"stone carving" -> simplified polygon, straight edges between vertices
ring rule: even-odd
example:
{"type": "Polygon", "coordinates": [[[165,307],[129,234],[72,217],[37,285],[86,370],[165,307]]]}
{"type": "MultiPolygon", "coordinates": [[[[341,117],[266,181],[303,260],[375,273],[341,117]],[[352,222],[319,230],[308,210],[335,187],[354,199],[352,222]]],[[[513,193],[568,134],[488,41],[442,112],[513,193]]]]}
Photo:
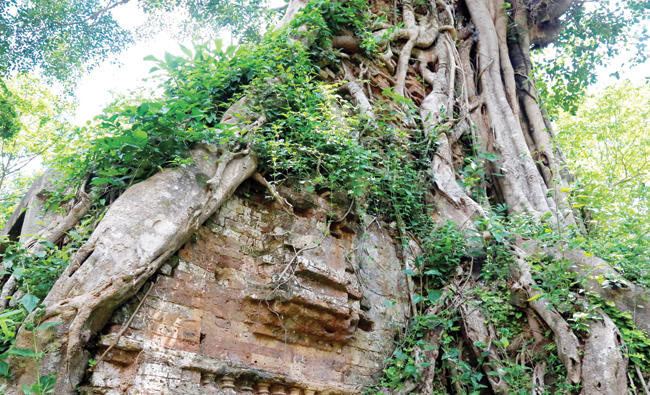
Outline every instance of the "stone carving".
{"type": "Polygon", "coordinates": [[[87,376],[83,390],[88,393],[116,394],[121,393],[247,394],[296,395],[359,393],[364,386],[374,383],[381,374],[382,362],[392,351],[394,334],[405,324],[405,282],[393,240],[376,220],[365,230],[356,222],[329,222],[330,206],[325,199],[317,196],[309,200],[295,201],[297,215],[289,215],[264,198],[264,194],[251,190],[247,197],[235,196],[220,209],[179,252],[176,257],[165,264],[153,281],[153,288],[124,334],[116,339],[121,327],[130,317],[143,294],[138,295],[116,312],[96,343],[98,356],[110,346],[116,344],[87,376]]]}

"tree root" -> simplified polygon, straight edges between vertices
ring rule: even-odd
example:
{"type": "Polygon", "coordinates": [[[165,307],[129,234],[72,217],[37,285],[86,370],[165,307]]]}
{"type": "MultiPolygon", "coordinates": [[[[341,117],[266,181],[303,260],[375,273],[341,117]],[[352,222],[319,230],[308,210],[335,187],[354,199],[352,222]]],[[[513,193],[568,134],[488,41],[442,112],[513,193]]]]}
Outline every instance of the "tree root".
{"type": "Polygon", "coordinates": [[[582,362],[582,383],[584,394],[623,394],[627,392],[627,380],[626,376],[628,361],[626,356],[622,354],[623,342],[620,332],[614,323],[604,312],[600,311],[601,319],[593,321],[589,326],[589,335],[585,341],[584,348],[584,354],[582,362]]]}
{"type": "Polygon", "coordinates": [[[508,393],[510,389],[506,381],[502,379],[503,373],[502,362],[491,340],[497,338],[492,328],[489,328],[487,319],[483,314],[478,307],[478,303],[474,304],[466,304],[460,307],[461,316],[466,334],[477,359],[482,359],[486,352],[489,363],[484,364],[483,369],[487,372],[486,376],[492,388],[495,393],[508,393]],[[482,344],[486,346],[482,347],[476,344],[482,344]],[[493,375],[489,374],[492,372],[496,373],[493,375]]]}
{"type": "Polygon", "coordinates": [[[525,140],[519,120],[515,119],[513,111],[508,104],[503,83],[501,77],[501,69],[497,63],[500,57],[498,36],[487,7],[481,2],[472,1],[467,3],[472,20],[480,32],[481,38],[478,43],[480,64],[487,71],[480,81],[485,99],[492,129],[495,135],[494,141],[496,153],[501,158],[496,162],[504,174],[500,179],[501,186],[509,211],[513,213],[523,213],[527,212],[538,218],[544,213],[555,213],[555,205],[552,199],[546,197],[545,185],[535,165],[525,140]]]}
{"type": "Polygon", "coordinates": [[[516,262],[519,273],[517,281],[510,287],[515,291],[523,291],[527,301],[531,307],[553,332],[558,351],[559,356],[566,368],[567,372],[567,379],[573,383],[579,383],[581,375],[581,367],[580,348],[578,340],[565,320],[548,302],[541,297],[541,292],[535,289],[529,265],[521,255],[515,257],[516,262]]]}
{"type": "Polygon", "coordinates": [[[256,181],[266,188],[274,199],[278,202],[284,211],[291,215],[294,214],[293,210],[293,206],[283,197],[278,193],[274,185],[270,183],[265,179],[263,175],[257,172],[251,178],[256,181]]]}
{"type": "Polygon", "coordinates": [[[16,289],[16,280],[15,275],[11,274],[4,284],[0,296],[0,310],[5,310],[10,300],[10,298],[14,293],[16,289]]]}
{"type": "Polygon", "coordinates": [[[85,182],[77,193],[79,201],[72,206],[65,216],[57,218],[56,220],[51,222],[39,232],[37,236],[25,242],[26,248],[37,252],[45,247],[39,242],[44,241],[54,243],[63,237],[65,233],[77,224],[88,212],[92,205],[92,198],[84,192],[85,182]]]}
{"type": "Polygon", "coordinates": [[[406,33],[408,40],[404,45],[400,51],[397,63],[397,67],[395,75],[396,84],[395,85],[395,93],[402,96],[405,96],[405,82],[410,58],[418,36],[419,32],[412,6],[411,1],[407,0],[402,8],[403,12],[403,18],[406,25],[406,33]]]}
{"type": "Polygon", "coordinates": [[[643,388],[644,392],[645,395],[650,395],[650,391],[643,375],[638,365],[635,364],[635,370],[643,388]]]}
{"type": "MultiPolygon", "coordinates": [[[[375,119],[371,104],[362,87],[352,73],[349,67],[344,62],[342,65],[344,72],[344,77],[347,82],[345,87],[348,91],[361,112],[365,116],[372,122],[374,123],[375,119]]],[[[355,136],[356,140],[360,136],[355,136]]]]}
{"type": "MultiPolygon", "coordinates": [[[[542,325],[536,315],[531,309],[530,307],[526,307],[526,312],[529,329],[534,340],[532,352],[539,355],[539,353],[545,354],[543,347],[545,342],[542,325]]],[[[536,363],[533,368],[533,372],[532,376],[533,380],[533,384],[532,393],[535,395],[541,395],[546,393],[545,382],[544,378],[546,370],[546,362],[542,361],[536,363]]]]}
{"type": "MultiPolygon", "coordinates": [[[[45,300],[46,311],[45,322],[61,322],[54,328],[49,328],[50,334],[39,336],[39,349],[63,348],[64,352],[54,350],[47,353],[41,362],[41,374],[58,373],[56,393],[71,392],[81,378],[79,368],[85,366],[83,347],[93,333],[101,329],[115,309],[139,290],[142,285],[190,236],[234,191],[242,182],[254,173],[257,159],[251,154],[219,163],[223,170],[219,184],[214,184],[209,188],[197,181],[206,174],[217,174],[216,157],[205,147],[198,147],[192,151],[196,167],[167,169],[145,181],[129,188],[114,202],[85,245],[73,256],[71,265],[55,284],[45,300]]],[[[18,384],[33,381],[36,367],[33,360],[13,363],[18,384]]],[[[32,334],[21,327],[16,340],[16,347],[31,348],[32,334]]]]}

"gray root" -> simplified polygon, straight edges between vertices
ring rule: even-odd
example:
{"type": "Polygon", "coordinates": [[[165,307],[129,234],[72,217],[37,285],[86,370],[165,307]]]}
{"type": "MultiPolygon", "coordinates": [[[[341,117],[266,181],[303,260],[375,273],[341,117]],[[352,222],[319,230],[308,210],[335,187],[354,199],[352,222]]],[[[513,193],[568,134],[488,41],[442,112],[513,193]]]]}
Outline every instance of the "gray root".
{"type": "Polygon", "coordinates": [[[454,59],[447,44],[448,33],[444,33],[432,50],[420,51],[418,58],[420,65],[420,71],[425,81],[431,85],[432,89],[422,102],[420,106],[420,113],[424,126],[426,135],[433,139],[437,139],[437,149],[434,155],[429,173],[434,180],[434,185],[437,192],[434,198],[446,220],[451,220],[463,228],[474,228],[473,219],[485,214],[483,209],[471,198],[467,194],[458,183],[452,161],[451,145],[458,137],[447,130],[436,137],[440,123],[447,114],[451,114],[453,107],[453,85],[455,66],[454,59]],[[429,66],[434,66],[435,71],[430,71],[429,66]]]}
{"type": "MultiPolygon", "coordinates": [[[[532,352],[537,353],[543,353],[544,333],[542,326],[537,316],[530,308],[526,308],[526,312],[528,321],[529,328],[534,340],[532,347],[532,352]]],[[[533,395],[541,395],[547,393],[545,386],[545,382],[544,378],[546,371],[546,363],[543,361],[535,364],[533,370],[532,379],[533,377],[533,387],[532,391],[533,395]]]]}
{"type": "MultiPolygon", "coordinates": [[[[353,75],[348,66],[343,62],[343,68],[346,82],[345,87],[352,97],[355,103],[363,115],[369,119],[370,121],[374,123],[375,119],[371,104],[361,85],[353,75]]],[[[354,136],[356,140],[360,136],[354,136]]]]}
{"type": "Polygon", "coordinates": [[[471,14],[472,20],[480,32],[481,38],[478,43],[479,63],[481,68],[480,81],[490,121],[490,126],[494,135],[493,143],[496,152],[500,157],[497,163],[503,176],[499,178],[504,197],[510,211],[514,213],[529,213],[538,218],[547,213],[555,213],[555,205],[552,199],[546,197],[545,185],[536,167],[525,140],[521,126],[515,117],[507,99],[499,65],[500,54],[498,37],[488,9],[485,4],[477,1],[471,1],[466,3],[471,14]]]}
{"type": "Polygon", "coordinates": [[[627,380],[626,376],[628,360],[622,351],[624,345],[620,332],[614,323],[604,312],[600,311],[601,320],[592,321],[589,327],[589,335],[584,344],[584,355],[582,363],[582,385],[584,394],[623,394],[627,392],[627,380]]]}
{"type": "Polygon", "coordinates": [[[274,199],[278,202],[284,211],[293,216],[293,206],[283,197],[279,193],[273,184],[267,181],[263,175],[257,172],[251,178],[256,181],[266,188],[274,199]]]}

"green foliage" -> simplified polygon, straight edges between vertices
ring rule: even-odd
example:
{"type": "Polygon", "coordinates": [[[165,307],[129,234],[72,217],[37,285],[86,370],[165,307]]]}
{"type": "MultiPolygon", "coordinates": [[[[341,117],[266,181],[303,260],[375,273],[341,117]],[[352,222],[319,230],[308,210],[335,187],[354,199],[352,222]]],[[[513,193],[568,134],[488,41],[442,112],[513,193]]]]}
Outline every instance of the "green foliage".
{"type": "Polygon", "coordinates": [[[55,152],[64,153],[72,150],[73,135],[66,118],[71,106],[67,101],[56,95],[39,79],[23,74],[18,74],[4,81],[5,94],[0,93],[0,103],[6,98],[8,106],[0,105],[0,119],[6,119],[7,114],[12,113],[10,125],[0,136],[0,228],[6,220],[29,187],[30,182],[35,178],[34,170],[30,170],[39,160],[51,158],[55,152]]]}
{"type": "MultiPolygon", "coordinates": [[[[0,376],[9,377],[9,364],[5,361],[8,356],[15,356],[34,359],[38,361],[43,356],[43,352],[39,352],[36,340],[37,332],[55,326],[59,322],[50,322],[36,326],[34,322],[44,313],[36,310],[69,261],[70,246],[62,250],[48,242],[42,242],[43,249],[33,253],[27,252],[19,242],[9,242],[3,239],[2,244],[5,249],[1,256],[6,275],[12,273],[17,281],[19,290],[23,291],[23,295],[15,307],[6,309],[0,314],[0,376]],[[13,345],[17,331],[20,326],[33,333],[34,344],[33,349],[17,348],[13,345]],[[30,319],[27,318],[30,313],[34,313],[30,319]]],[[[37,381],[31,385],[25,385],[21,388],[27,394],[41,394],[52,393],[56,378],[55,374],[41,376],[37,365],[37,381]]],[[[78,247],[77,242],[72,244],[78,247]]]]}
{"type": "MultiPolygon", "coordinates": [[[[22,352],[11,347],[14,341],[18,328],[23,325],[28,314],[34,312],[69,262],[69,255],[67,251],[60,250],[50,243],[43,243],[44,249],[35,253],[28,253],[19,242],[4,242],[5,250],[1,255],[5,274],[13,274],[16,279],[18,287],[24,294],[18,302],[15,307],[4,310],[0,315],[0,349],[3,353],[0,357],[0,362],[7,353],[18,356],[22,352]]],[[[0,371],[4,366],[4,361],[0,366],[0,371]]]]}
{"type": "MultiPolygon", "coordinates": [[[[59,194],[52,199],[52,203],[59,203],[69,198],[62,192],[71,185],[80,186],[88,176],[96,197],[105,196],[113,191],[118,193],[129,185],[148,177],[164,166],[186,165],[191,163],[187,157],[190,147],[197,142],[237,145],[252,145],[259,154],[261,170],[272,174],[277,181],[290,177],[313,180],[312,187],[346,189],[351,196],[360,196],[374,160],[372,151],[362,147],[353,137],[357,125],[354,119],[345,120],[351,111],[336,95],[334,89],[317,82],[314,78],[318,71],[306,46],[288,37],[297,33],[290,28],[266,34],[260,45],[223,49],[219,40],[213,48],[203,45],[191,50],[184,48],[184,58],[167,54],[164,60],[147,57],[156,63],[152,71],[163,70],[170,76],[161,86],[164,93],[160,99],[136,105],[132,103],[116,104],[87,130],[80,130],[79,134],[97,136],[83,143],[81,152],[56,158],[55,165],[67,178],[59,194]],[[235,137],[239,131],[218,123],[225,110],[242,97],[244,89],[249,93],[248,109],[265,115],[266,121],[261,128],[246,136],[235,137]]],[[[318,3],[316,8],[310,6],[298,17],[305,23],[312,23],[326,3],[318,3]]],[[[337,22],[337,29],[355,22],[351,14],[337,22]]],[[[334,9],[347,10],[348,5],[336,4],[325,7],[332,13],[334,9]]],[[[358,11],[360,2],[353,7],[358,11]]]]}
{"type": "Polygon", "coordinates": [[[0,139],[10,139],[18,132],[19,128],[13,95],[11,91],[7,87],[3,79],[0,77],[0,139]]]}
{"type": "Polygon", "coordinates": [[[468,156],[464,159],[465,165],[463,169],[459,170],[460,178],[462,185],[470,196],[479,202],[483,195],[480,187],[486,178],[488,173],[486,167],[489,162],[493,162],[499,158],[495,155],[486,151],[478,150],[477,154],[468,156]]]}
{"type": "MultiPolygon", "coordinates": [[[[302,12],[292,20],[291,25],[295,30],[303,26],[306,33],[298,33],[307,38],[307,46],[313,49],[315,53],[321,53],[332,49],[332,38],[336,35],[342,35],[351,33],[361,39],[363,49],[371,54],[376,48],[376,43],[369,29],[371,22],[369,18],[371,14],[367,12],[369,3],[365,0],[334,1],[322,0],[313,0],[308,2],[302,12]]],[[[329,60],[336,60],[334,56],[330,56],[329,60]]]]}
{"type": "Polygon", "coordinates": [[[466,252],[464,237],[451,223],[433,230],[430,236],[423,238],[423,254],[416,258],[416,271],[406,270],[405,274],[413,278],[420,287],[419,292],[411,296],[418,307],[418,313],[411,320],[404,336],[397,344],[395,351],[390,358],[385,361],[384,375],[380,386],[397,389],[401,389],[407,380],[418,381],[422,368],[428,366],[428,362],[414,360],[414,351],[424,352],[432,349],[433,345],[427,341],[426,334],[433,330],[441,332],[443,337],[441,345],[444,354],[442,358],[445,363],[455,363],[463,367],[466,371],[458,377],[465,377],[468,383],[476,389],[481,388],[478,382],[481,378],[481,374],[463,361],[458,359],[457,349],[451,344],[453,337],[449,334],[460,329],[455,325],[457,317],[453,310],[445,310],[437,314],[431,314],[429,308],[441,303],[442,291],[436,288],[446,283],[446,279],[449,271],[459,265],[466,252]]]}
{"type": "Polygon", "coordinates": [[[0,3],[0,68],[0,72],[13,71],[27,71],[39,68],[45,75],[64,80],[75,76],[87,62],[105,57],[122,49],[130,40],[129,34],[122,30],[109,12],[103,12],[106,3],[98,0],[36,0],[28,2],[12,0],[0,3]]]}
{"type": "Polygon", "coordinates": [[[219,45],[214,50],[204,46],[197,47],[194,55],[190,58],[182,58],[167,54],[164,61],[151,58],[157,64],[156,69],[165,69],[171,77],[162,84],[163,98],[135,104],[128,100],[112,104],[109,112],[99,116],[94,124],[77,130],[78,135],[93,136],[85,141],[78,141],[79,151],[62,155],[53,160],[53,164],[65,176],[58,194],[51,198],[51,202],[57,204],[69,198],[64,193],[69,186],[80,186],[90,175],[90,184],[97,199],[112,191],[120,192],[133,183],[147,178],[164,166],[181,166],[189,164],[188,154],[192,145],[199,142],[219,142],[218,120],[235,93],[229,86],[237,86],[247,70],[239,69],[232,59],[234,48],[223,51],[219,45]],[[231,66],[234,73],[226,73],[231,66]]]}
{"type": "Polygon", "coordinates": [[[69,257],[67,251],[61,251],[52,244],[48,242],[41,242],[45,248],[39,251],[32,253],[25,250],[21,243],[7,243],[5,251],[2,254],[2,261],[4,269],[12,273],[17,281],[19,289],[27,293],[20,302],[29,313],[34,309],[34,300],[38,301],[44,298],[51,287],[67,265],[69,257]]]}
{"type": "Polygon", "coordinates": [[[589,232],[588,238],[577,236],[577,241],[585,249],[607,260],[631,280],[643,284],[650,285],[650,273],[647,269],[650,264],[650,221],[648,221],[650,196],[650,138],[647,131],[650,127],[650,85],[634,86],[627,81],[594,95],[589,96],[575,116],[564,114],[558,122],[557,140],[579,181],[570,189],[573,206],[585,213],[589,232]]]}
{"type": "MultiPolygon", "coordinates": [[[[393,389],[398,389],[403,388],[404,383],[408,380],[418,380],[421,373],[421,369],[429,365],[428,362],[416,361],[413,356],[413,351],[417,349],[421,352],[430,351],[434,346],[427,342],[424,335],[429,331],[435,328],[442,331],[450,331],[459,329],[455,324],[455,318],[451,312],[444,312],[439,315],[431,314],[421,314],[413,317],[405,335],[398,344],[391,357],[385,361],[384,376],[381,382],[381,386],[393,389]]],[[[430,305],[436,302],[434,301],[427,303],[430,305]]],[[[436,293],[440,298],[440,292],[436,293]]]]}
{"type": "MultiPolygon", "coordinates": [[[[462,348],[455,342],[460,333],[450,333],[443,337],[441,344],[441,348],[443,352],[441,357],[442,367],[449,371],[453,371],[454,375],[451,379],[452,384],[463,389],[467,394],[478,395],[483,390],[487,389],[487,385],[482,382],[485,378],[484,374],[461,357],[462,348]]],[[[483,361],[477,361],[480,363],[483,361]]]]}
{"type": "Polygon", "coordinates": [[[496,287],[484,287],[478,286],[471,290],[471,291],[480,302],[480,308],[484,313],[489,322],[493,324],[499,336],[497,346],[502,348],[505,351],[515,335],[519,334],[522,329],[521,323],[524,316],[522,312],[510,303],[510,292],[505,282],[500,282],[496,287]]]}
{"type": "Polygon", "coordinates": [[[273,10],[269,8],[269,1],[263,0],[242,0],[235,2],[224,0],[142,0],[137,3],[149,16],[146,26],[147,30],[155,30],[157,26],[165,25],[167,19],[178,19],[180,15],[187,15],[179,24],[185,36],[192,37],[211,37],[221,29],[226,29],[234,36],[245,42],[251,42],[260,38],[264,27],[272,21],[283,9],[277,9],[273,10]]]}
{"type": "Polygon", "coordinates": [[[0,376],[10,377],[9,365],[6,361],[7,357],[14,356],[29,358],[36,360],[36,382],[31,385],[23,385],[22,389],[25,394],[44,394],[53,393],[56,380],[56,374],[41,376],[38,361],[43,357],[44,353],[38,349],[37,337],[39,331],[44,331],[60,323],[52,321],[37,325],[45,310],[39,308],[42,301],[68,264],[70,257],[88,238],[102,212],[102,209],[95,209],[72,230],[68,234],[69,241],[64,247],[60,248],[49,242],[44,241],[40,242],[42,248],[37,251],[27,251],[19,241],[12,242],[4,238],[0,240],[3,250],[0,255],[4,274],[11,274],[16,278],[18,290],[22,291],[23,295],[14,306],[6,309],[0,314],[0,376]],[[13,345],[19,327],[32,332],[33,340],[33,348],[18,348],[13,345]]]}
{"type": "MultiPolygon", "coordinates": [[[[28,1],[8,0],[0,3],[0,74],[7,72],[40,70],[44,75],[64,81],[74,80],[81,72],[127,47],[134,40],[134,34],[120,26],[110,11],[131,1],[71,0],[38,0],[28,1]]],[[[195,35],[201,27],[209,27],[213,32],[219,28],[231,28],[239,37],[257,38],[264,22],[275,13],[267,9],[267,2],[260,0],[246,0],[235,3],[227,1],[171,0],[141,0],[136,3],[149,17],[149,27],[162,25],[162,18],[171,14],[187,15],[188,35],[195,35]]]]}
{"type": "Polygon", "coordinates": [[[23,385],[22,389],[26,395],[37,395],[54,393],[54,386],[56,382],[56,376],[55,372],[45,376],[38,377],[37,382],[31,385],[23,385]]]}
{"type": "Polygon", "coordinates": [[[559,109],[574,114],[577,110],[588,87],[596,81],[595,69],[620,53],[622,48],[634,48],[634,62],[641,63],[647,59],[646,43],[648,39],[648,31],[642,24],[649,18],[650,4],[646,1],[604,1],[594,5],[576,1],[565,15],[566,21],[562,30],[551,46],[540,51],[533,57],[536,66],[535,78],[546,108],[553,118],[557,118],[559,109]]]}
{"type": "MultiPolygon", "coordinates": [[[[89,214],[81,220],[79,224],[67,233],[68,242],[62,248],[46,241],[40,241],[41,248],[37,251],[29,251],[18,241],[10,241],[5,237],[0,240],[3,250],[0,256],[3,274],[12,274],[16,278],[17,288],[23,295],[13,308],[6,309],[0,315],[0,352],[6,352],[15,339],[16,331],[19,326],[23,324],[27,315],[35,311],[68,264],[70,258],[89,237],[96,223],[101,218],[104,208],[93,208],[89,214]]],[[[36,329],[41,330],[47,328],[42,326],[36,329]]]]}

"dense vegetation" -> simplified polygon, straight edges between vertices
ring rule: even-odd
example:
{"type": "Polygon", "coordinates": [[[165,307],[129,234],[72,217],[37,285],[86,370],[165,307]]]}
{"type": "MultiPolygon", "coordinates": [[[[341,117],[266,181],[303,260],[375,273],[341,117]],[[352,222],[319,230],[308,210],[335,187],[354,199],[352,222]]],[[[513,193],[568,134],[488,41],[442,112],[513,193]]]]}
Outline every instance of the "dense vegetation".
{"type": "MultiPolygon", "coordinates": [[[[432,159],[455,121],[442,119],[431,134],[414,98],[391,87],[374,93],[372,114],[357,110],[348,100],[343,75],[345,57],[331,45],[334,37],[352,32],[361,42],[361,56],[375,60],[386,37],[372,34],[365,0],[344,2],[311,1],[291,23],[267,34],[258,42],[224,49],[220,41],[184,50],[184,55],[153,59],[154,71],[165,73],[161,97],[138,101],[128,98],[115,103],[91,125],[63,133],[69,126],[53,116],[40,120],[32,133],[75,150],[56,146],[45,159],[58,175],[58,187],[48,200],[51,210],[62,209],[81,191],[92,199],[92,208],[62,241],[41,243],[42,248],[30,249],[15,240],[5,240],[2,255],[5,274],[15,277],[21,297],[0,314],[2,355],[40,359],[42,351],[12,347],[18,327],[23,324],[36,336],[40,329],[35,311],[73,255],[81,247],[112,202],[130,186],[157,173],[162,167],[193,166],[188,152],[197,143],[212,144],[234,152],[245,148],[257,152],[260,172],[273,184],[283,183],[310,191],[343,190],[345,199],[332,204],[353,204],[358,219],[369,213],[398,228],[404,272],[412,286],[412,316],[384,370],[384,377],[369,393],[413,392],[425,380],[430,391],[478,392],[491,385],[487,376],[500,376],[509,392],[528,393],[533,389],[533,368],[543,362],[551,379],[546,388],[548,392],[578,393],[581,384],[571,381],[549,327],[531,344],[528,302],[542,299],[563,317],[580,340],[588,337],[590,323],[604,310],[620,329],[630,361],[630,385],[639,387],[650,374],[650,340],[646,333],[636,328],[631,316],[598,296],[585,292],[585,279],[568,269],[570,262],[548,256],[527,256],[537,294],[516,303],[517,294],[510,286],[516,279],[517,264],[511,250],[520,238],[535,240],[541,244],[577,247],[606,258],[629,280],[649,287],[648,192],[648,86],[620,85],[588,98],[573,117],[559,112],[557,140],[577,178],[567,189],[572,207],[585,217],[586,230],[576,226],[563,227],[550,213],[541,217],[511,213],[486,190],[492,166],[500,157],[464,140],[463,159],[455,168],[462,186],[486,211],[465,226],[435,220],[439,208],[432,201],[432,159]],[[468,342],[468,309],[481,311],[492,332],[493,343],[468,342]],[[229,108],[239,103],[258,117],[236,124],[220,122],[229,108]],[[421,252],[408,251],[411,238],[417,239],[421,252]],[[336,78],[323,76],[326,70],[338,70],[336,78]],[[423,356],[435,350],[433,363],[423,356]],[[477,277],[471,276],[474,265],[479,268],[477,277]]],[[[54,387],[54,376],[38,376],[36,384],[23,388],[26,393],[46,393],[54,387]]],[[[2,139],[31,150],[13,136],[33,141],[34,136],[8,128],[2,139]]],[[[11,376],[10,366],[0,360],[0,374],[11,376]]],[[[18,125],[10,110],[6,125],[18,125]]],[[[38,102],[22,112],[38,112],[38,102]]],[[[10,91],[3,87],[3,97],[12,101],[10,91]]]]}

